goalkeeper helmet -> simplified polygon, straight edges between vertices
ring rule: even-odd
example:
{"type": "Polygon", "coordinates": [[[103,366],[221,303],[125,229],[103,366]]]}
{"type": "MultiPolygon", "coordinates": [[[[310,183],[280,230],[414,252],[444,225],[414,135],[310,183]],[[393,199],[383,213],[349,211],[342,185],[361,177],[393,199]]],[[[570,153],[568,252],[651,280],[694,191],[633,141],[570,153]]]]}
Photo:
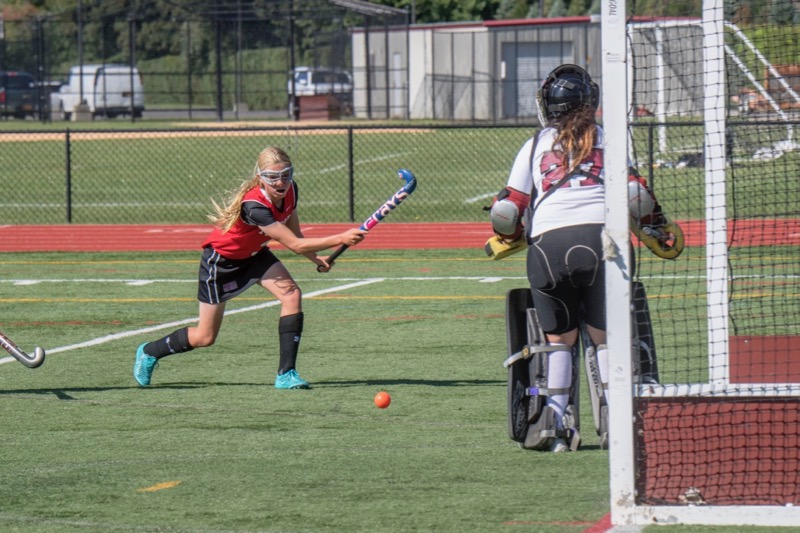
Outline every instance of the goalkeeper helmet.
{"type": "Polygon", "coordinates": [[[597,109],[599,102],[599,89],[597,84],[593,82],[587,71],[576,65],[566,64],[558,67],[549,73],[538,92],[536,97],[539,119],[542,125],[546,125],[551,121],[579,109],[586,108],[597,109]]]}

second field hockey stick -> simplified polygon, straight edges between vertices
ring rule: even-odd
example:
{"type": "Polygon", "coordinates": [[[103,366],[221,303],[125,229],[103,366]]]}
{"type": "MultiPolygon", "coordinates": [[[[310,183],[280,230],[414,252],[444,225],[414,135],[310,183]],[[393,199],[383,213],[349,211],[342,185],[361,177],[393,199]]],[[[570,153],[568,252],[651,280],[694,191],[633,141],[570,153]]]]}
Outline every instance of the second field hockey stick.
{"type": "MultiPolygon", "coordinates": [[[[415,189],[417,184],[415,176],[409,171],[405,169],[400,169],[397,176],[405,181],[405,185],[400,189],[370,216],[364,222],[360,227],[361,230],[368,231],[376,225],[409,196],[415,189]]],[[[350,246],[346,245],[340,245],[328,258],[327,262],[330,268],[333,266],[335,260],[350,246]]],[[[322,272],[322,266],[318,266],[317,270],[322,272]]]]}
{"type": "Polygon", "coordinates": [[[29,368],[36,368],[42,365],[45,359],[45,352],[41,347],[36,347],[32,356],[23,351],[12,341],[8,337],[2,333],[0,333],[0,345],[12,356],[25,366],[29,368]]]}

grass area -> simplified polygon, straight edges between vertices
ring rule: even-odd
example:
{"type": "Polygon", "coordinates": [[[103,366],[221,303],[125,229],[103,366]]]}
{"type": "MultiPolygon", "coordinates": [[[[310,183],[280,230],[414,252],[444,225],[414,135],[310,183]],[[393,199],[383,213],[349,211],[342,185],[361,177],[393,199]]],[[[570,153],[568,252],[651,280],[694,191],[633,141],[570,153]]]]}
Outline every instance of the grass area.
{"type": "MultiPolygon", "coordinates": [[[[310,262],[286,259],[305,290],[306,327],[298,369],[314,385],[310,391],[276,391],[271,385],[277,366],[277,308],[230,315],[216,346],[162,361],[150,390],[137,388],[130,373],[135,345],[169,331],[143,334],[73,350],[70,345],[193,316],[196,311],[194,276],[196,253],[148,257],[132,254],[6,254],[0,264],[2,299],[17,311],[2,327],[24,347],[38,343],[52,351],[43,367],[32,371],[15,363],[0,366],[5,443],[0,524],[19,531],[145,529],[256,531],[503,530],[512,522],[535,522],[545,531],[579,531],[601,518],[607,509],[606,455],[588,440],[587,453],[558,456],[522,452],[506,435],[503,309],[503,292],[521,279],[485,283],[486,261],[460,254],[402,255],[350,252],[330,275],[316,275],[310,262]],[[567,466],[585,471],[590,482],[572,509],[531,510],[527,479],[519,469],[552,470],[551,481],[533,492],[568,491],[573,477],[556,474],[567,466]],[[377,410],[371,399],[381,389],[394,397],[389,409],[377,410]],[[313,295],[363,279],[381,279],[365,286],[313,295]],[[10,282],[33,273],[36,284],[10,282]]],[[[266,295],[252,289],[228,307],[239,310],[265,301],[266,295]]],[[[519,261],[498,267],[502,271],[519,270],[519,261]]]]}
{"type": "MultiPolygon", "coordinates": [[[[0,164],[9,183],[25,185],[4,190],[0,224],[121,223],[205,223],[213,199],[219,200],[250,176],[257,154],[267,145],[280,145],[292,155],[306,223],[361,221],[399,187],[394,172],[407,167],[419,177],[419,193],[392,218],[399,222],[474,222],[487,220],[484,207],[503,186],[518,150],[535,130],[528,126],[487,127],[410,124],[379,128],[373,125],[336,123],[312,128],[281,125],[207,129],[201,132],[190,126],[140,122],[132,129],[68,129],[63,127],[14,132],[0,130],[0,164]]],[[[790,151],[773,160],[752,158],[755,151],[774,144],[776,127],[770,127],[770,137],[761,139],[762,129],[737,127],[734,163],[726,169],[726,193],[730,216],[740,218],[795,216],[800,193],[800,181],[791,179],[800,169],[800,154],[790,151]],[[766,179],[752,180],[754,173],[766,179]]],[[[635,129],[640,171],[649,177],[662,206],[676,220],[704,220],[708,201],[703,167],[675,165],[685,148],[701,160],[703,136],[699,127],[678,126],[670,133],[671,153],[650,155],[645,128],[635,129]],[[649,170],[649,161],[661,166],[649,170]]]]}
{"type": "Polygon", "coordinates": [[[286,147],[294,161],[305,222],[346,222],[353,211],[355,220],[364,220],[400,186],[395,172],[400,168],[411,169],[420,179],[419,192],[393,219],[397,221],[484,221],[487,214],[481,209],[503,185],[508,166],[531,131],[519,128],[445,128],[357,129],[353,134],[344,126],[331,127],[327,129],[258,129],[220,130],[194,134],[163,130],[159,132],[69,132],[69,162],[66,161],[67,132],[1,135],[0,165],[11,183],[25,183],[27,188],[14,188],[3,198],[1,223],[63,223],[68,219],[75,223],[204,223],[211,208],[211,198],[220,198],[250,176],[258,154],[267,144],[286,147]],[[31,196],[45,209],[31,210],[31,196]],[[40,171],[34,176],[29,162],[35,160],[40,171]],[[476,154],[475,145],[483,145],[486,150],[476,154]]]}
{"type": "MultiPolygon", "coordinates": [[[[340,258],[333,273],[318,275],[309,261],[280,253],[304,289],[306,322],[298,368],[314,387],[307,391],[277,391],[272,386],[277,366],[277,310],[268,294],[255,287],[232,302],[216,346],[164,359],[156,370],[152,388],[138,389],[131,374],[135,346],[174,330],[162,325],[196,316],[196,253],[4,254],[0,261],[0,301],[6,309],[0,329],[30,352],[36,344],[49,350],[45,365],[32,371],[14,362],[0,364],[0,415],[3,421],[3,468],[0,472],[0,530],[21,532],[76,531],[493,531],[580,532],[598,522],[608,511],[608,453],[599,449],[585,389],[581,394],[583,448],[578,453],[552,454],[521,450],[507,435],[504,296],[508,289],[526,285],[522,256],[489,262],[476,250],[424,251],[353,251],[340,258]],[[392,406],[381,411],[371,401],[381,389],[392,394],[392,406]]],[[[750,531],[754,528],[657,527],[658,531],[750,531]]],[[[649,290],[653,303],[673,299],[665,282],[649,290]]]]}

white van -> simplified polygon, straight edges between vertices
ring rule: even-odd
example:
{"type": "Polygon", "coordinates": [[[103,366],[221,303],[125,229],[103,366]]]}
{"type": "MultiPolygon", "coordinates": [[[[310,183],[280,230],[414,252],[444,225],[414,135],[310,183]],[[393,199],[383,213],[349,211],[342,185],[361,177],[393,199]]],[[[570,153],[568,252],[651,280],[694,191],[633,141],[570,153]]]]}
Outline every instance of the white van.
{"type": "Polygon", "coordinates": [[[144,92],[140,74],[137,68],[119,64],[71,66],[66,83],[56,92],[52,93],[50,97],[51,110],[55,117],[59,117],[64,120],[70,120],[75,107],[81,103],[81,76],[83,80],[82,95],[90,113],[94,116],[105,116],[112,118],[121,115],[128,115],[132,113],[135,118],[141,117],[144,109],[144,92]]]}

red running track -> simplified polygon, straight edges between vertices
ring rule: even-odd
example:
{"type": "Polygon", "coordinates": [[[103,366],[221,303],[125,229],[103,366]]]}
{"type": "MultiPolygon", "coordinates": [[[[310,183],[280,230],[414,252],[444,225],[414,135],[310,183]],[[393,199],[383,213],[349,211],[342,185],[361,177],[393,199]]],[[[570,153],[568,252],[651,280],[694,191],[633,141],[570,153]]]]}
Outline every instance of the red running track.
{"type": "MultiPolygon", "coordinates": [[[[14,225],[0,226],[0,252],[93,251],[185,251],[198,250],[212,226],[207,225],[14,225]]],[[[425,249],[482,248],[492,233],[488,222],[481,223],[383,223],[374,227],[365,241],[359,245],[359,249],[425,249]]],[[[734,246],[759,246],[800,245],[800,219],[731,220],[728,225],[730,244],[734,246]]],[[[705,224],[701,221],[682,221],[686,246],[705,246],[705,224]]],[[[302,229],[307,237],[317,237],[338,233],[355,226],[355,224],[305,224],[302,229]]]]}
{"type": "MultiPolygon", "coordinates": [[[[31,225],[0,226],[0,252],[36,252],[57,251],[72,252],[95,251],[187,251],[198,250],[211,229],[210,225],[60,225],[41,226],[31,225]]],[[[481,248],[492,234],[489,222],[448,224],[426,223],[391,223],[379,224],[370,231],[368,237],[357,247],[361,249],[406,249],[481,248]]],[[[342,232],[358,224],[309,224],[301,226],[306,237],[320,237],[342,232]]],[[[278,250],[282,247],[276,243],[270,247],[278,250]]]]}

